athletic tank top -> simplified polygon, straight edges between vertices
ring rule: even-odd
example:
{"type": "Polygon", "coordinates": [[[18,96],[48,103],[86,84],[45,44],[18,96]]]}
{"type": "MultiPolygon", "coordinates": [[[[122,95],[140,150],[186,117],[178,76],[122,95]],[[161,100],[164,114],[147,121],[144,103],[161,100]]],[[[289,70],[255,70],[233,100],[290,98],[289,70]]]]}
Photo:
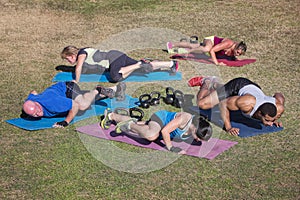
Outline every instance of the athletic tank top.
{"type": "Polygon", "coordinates": [[[240,89],[238,94],[239,96],[243,96],[247,94],[249,94],[255,97],[256,98],[256,102],[254,107],[252,111],[250,112],[249,116],[252,117],[255,112],[256,112],[259,107],[260,106],[264,103],[271,103],[275,105],[276,106],[275,102],[275,98],[274,97],[266,96],[261,89],[254,85],[250,84],[245,86],[240,89]]]}
{"type": "MultiPolygon", "coordinates": [[[[191,135],[188,136],[184,135],[188,130],[192,122],[192,120],[194,116],[192,116],[190,120],[189,120],[187,124],[183,129],[177,128],[169,134],[171,139],[176,138],[180,138],[181,140],[185,140],[191,137],[191,135]]],[[[160,119],[163,124],[163,126],[165,126],[176,117],[177,113],[175,112],[171,112],[164,110],[162,110],[155,113],[160,119]]]]}
{"type": "Polygon", "coordinates": [[[107,58],[107,52],[105,51],[101,51],[97,49],[91,48],[83,48],[82,50],[81,48],[78,54],[78,55],[82,54],[86,54],[87,56],[84,62],[83,67],[95,66],[100,66],[105,68],[109,68],[109,64],[110,64],[108,59],[107,58]]]}

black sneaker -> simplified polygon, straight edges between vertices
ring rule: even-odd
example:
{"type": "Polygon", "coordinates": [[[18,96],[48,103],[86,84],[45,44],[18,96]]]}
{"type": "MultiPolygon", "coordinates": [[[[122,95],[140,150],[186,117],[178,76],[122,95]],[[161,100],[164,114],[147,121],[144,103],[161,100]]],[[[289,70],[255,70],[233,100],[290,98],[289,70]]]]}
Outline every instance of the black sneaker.
{"type": "Polygon", "coordinates": [[[99,93],[99,95],[101,94],[107,97],[111,98],[115,97],[115,93],[113,89],[109,88],[106,88],[102,86],[98,85],[97,87],[96,85],[96,89],[99,93]]]}
{"type": "Polygon", "coordinates": [[[126,85],[124,82],[120,82],[117,86],[116,93],[115,91],[115,96],[117,101],[121,101],[125,100],[126,96],[125,97],[126,85]]]}
{"type": "Polygon", "coordinates": [[[140,68],[144,71],[142,72],[149,73],[153,71],[153,66],[151,64],[144,61],[140,61],[143,63],[140,64],[140,68]]]}

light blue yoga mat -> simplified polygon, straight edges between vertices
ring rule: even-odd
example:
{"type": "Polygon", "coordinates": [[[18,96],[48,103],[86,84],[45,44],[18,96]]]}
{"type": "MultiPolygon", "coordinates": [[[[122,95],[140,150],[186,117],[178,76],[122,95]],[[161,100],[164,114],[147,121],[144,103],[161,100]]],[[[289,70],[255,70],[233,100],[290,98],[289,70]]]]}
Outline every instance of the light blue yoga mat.
{"type": "MultiPolygon", "coordinates": [[[[182,73],[180,72],[175,73],[177,74],[171,75],[170,75],[169,71],[156,71],[149,73],[145,74],[145,73],[134,72],[124,80],[122,81],[127,82],[142,82],[161,81],[183,80],[182,79],[182,73]]],[[[110,82],[108,72],[106,72],[102,74],[81,74],[80,81],[81,82],[110,82]]],[[[74,73],[70,72],[60,72],[56,74],[52,80],[52,82],[65,81],[70,81],[75,79],[75,77],[74,73]]]]}
{"type": "MultiPolygon", "coordinates": [[[[118,107],[129,108],[136,107],[137,105],[138,100],[137,98],[133,98],[127,95],[126,94],[126,99],[123,101],[116,101],[116,99],[115,98],[111,99],[105,99],[94,102],[96,103],[90,106],[92,107],[84,112],[80,113],[74,118],[70,124],[72,124],[81,120],[83,120],[93,116],[96,116],[104,114],[104,110],[109,107],[113,110],[118,107]]],[[[6,122],[10,124],[26,130],[38,130],[43,129],[52,128],[52,125],[57,122],[62,121],[66,118],[64,117],[53,117],[55,118],[26,119],[22,118],[18,118],[6,120],[6,122]]]]}
{"type": "MultiPolygon", "coordinates": [[[[268,133],[277,132],[283,130],[283,127],[269,126],[265,126],[258,120],[243,115],[241,111],[230,111],[231,127],[235,127],[240,129],[239,136],[240,137],[249,137],[268,133]]],[[[207,117],[209,121],[222,128],[224,124],[222,119],[221,119],[219,107],[217,106],[211,109],[205,110],[200,109],[196,106],[193,106],[189,108],[194,112],[207,117]]]]}

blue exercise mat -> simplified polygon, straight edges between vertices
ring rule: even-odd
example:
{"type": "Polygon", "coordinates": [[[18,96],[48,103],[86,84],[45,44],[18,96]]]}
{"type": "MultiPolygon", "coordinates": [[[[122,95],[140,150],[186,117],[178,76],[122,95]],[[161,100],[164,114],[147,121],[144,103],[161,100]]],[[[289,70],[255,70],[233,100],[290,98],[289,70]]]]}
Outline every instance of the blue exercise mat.
{"type": "MultiPolygon", "coordinates": [[[[161,81],[167,81],[178,80],[182,80],[182,76],[181,72],[177,72],[176,74],[172,75],[170,75],[169,71],[156,71],[149,73],[145,74],[145,73],[134,72],[123,81],[126,82],[140,82],[161,81]]],[[[109,80],[109,76],[108,72],[106,72],[102,74],[81,74],[80,78],[80,82],[112,82],[109,80]]],[[[75,74],[71,72],[58,72],[52,80],[52,82],[65,81],[70,81],[75,79],[75,74]]]]}
{"type": "MultiPolygon", "coordinates": [[[[109,107],[113,110],[118,107],[129,108],[136,107],[138,102],[138,98],[133,98],[127,95],[126,94],[126,99],[123,101],[116,101],[116,99],[115,98],[111,99],[105,99],[97,101],[92,105],[91,104],[91,108],[83,112],[78,113],[76,117],[72,120],[70,124],[72,124],[81,120],[87,119],[87,118],[104,114],[105,109],[109,107]]],[[[41,118],[37,119],[31,118],[30,119],[18,118],[6,120],[6,122],[10,124],[26,130],[38,130],[43,129],[52,128],[52,125],[57,122],[62,121],[66,118],[64,117],[55,117],[51,118],[41,118]]]]}
{"type": "MultiPolygon", "coordinates": [[[[231,125],[233,127],[239,128],[240,130],[239,137],[249,137],[268,133],[277,132],[283,130],[283,127],[269,126],[264,126],[260,121],[246,116],[240,111],[230,111],[230,115],[231,125]]],[[[206,110],[202,110],[196,106],[193,106],[189,108],[194,112],[203,116],[207,117],[209,121],[222,128],[223,128],[224,124],[222,118],[221,120],[220,111],[217,105],[214,108],[206,110]]]]}

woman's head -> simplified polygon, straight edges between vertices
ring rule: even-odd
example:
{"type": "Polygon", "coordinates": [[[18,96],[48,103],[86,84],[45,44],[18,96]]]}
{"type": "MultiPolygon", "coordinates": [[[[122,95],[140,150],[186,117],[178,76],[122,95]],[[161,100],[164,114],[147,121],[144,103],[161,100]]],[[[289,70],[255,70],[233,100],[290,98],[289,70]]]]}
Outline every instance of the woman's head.
{"type": "Polygon", "coordinates": [[[235,46],[234,51],[234,56],[239,56],[245,54],[246,50],[247,50],[247,46],[245,42],[241,41],[240,43],[235,46]]]}
{"type": "Polygon", "coordinates": [[[69,46],[65,47],[61,53],[61,58],[66,60],[71,64],[75,64],[76,62],[77,56],[79,49],[77,47],[73,46],[69,46]]]}
{"type": "Polygon", "coordinates": [[[198,117],[193,117],[193,121],[191,122],[195,125],[196,129],[195,134],[200,140],[208,141],[211,138],[212,134],[212,128],[209,122],[202,116],[198,117]]]}

